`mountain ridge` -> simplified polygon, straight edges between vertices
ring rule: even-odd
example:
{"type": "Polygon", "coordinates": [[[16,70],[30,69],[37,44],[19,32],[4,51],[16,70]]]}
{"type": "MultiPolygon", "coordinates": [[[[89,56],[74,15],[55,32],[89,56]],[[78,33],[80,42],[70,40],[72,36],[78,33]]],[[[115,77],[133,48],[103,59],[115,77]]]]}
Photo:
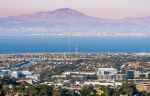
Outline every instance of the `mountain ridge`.
{"type": "Polygon", "coordinates": [[[142,32],[146,32],[144,33],[149,34],[150,32],[150,18],[146,17],[140,18],[141,19],[135,18],[133,19],[131,18],[116,20],[99,18],[95,17],[89,16],[76,10],[68,8],[60,8],[62,9],[57,9],[53,11],[42,12],[34,13],[36,14],[18,16],[10,17],[3,19],[5,18],[1,18],[0,21],[0,32],[2,33],[7,32],[5,33],[14,32],[19,33],[24,32],[25,34],[36,33],[44,33],[42,32],[52,33],[67,34],[67,32],[72,32],[72,34],[77,33],[85,34],[86,33],[93,34],[97,35],[94,33],[103,34],[101,33],[108,34],[116,34],[118,31],[118,34],[127,33],[132,33],[132,35],[141,33],[142,32]]]}

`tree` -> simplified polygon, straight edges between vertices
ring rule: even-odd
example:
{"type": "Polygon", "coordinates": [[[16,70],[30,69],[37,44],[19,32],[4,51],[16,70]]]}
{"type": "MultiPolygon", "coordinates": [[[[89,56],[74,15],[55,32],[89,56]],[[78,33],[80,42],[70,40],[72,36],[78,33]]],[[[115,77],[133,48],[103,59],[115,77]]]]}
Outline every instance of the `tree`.
{"type": "Polygon", "coordinates": [[[96,96],[109,96],[108,88],[104,86],[100,86],[97,90],[96,96]]]}
{"type": "Polygon", "coordinates": [[[81,96],[96,96],[96,91],[92,85],[88,86],[83,86],[80,92],[81,94],[81,96]]]}
{"type": "Polygon", "coordinates": [[[38,85],[37,88],[39,90],[38,94],[39,92],[39,96],[52,96],[52,87],[51,87],[47,85],[38,85]]]}
{"type": "Polygon", "coordinates": [[[123,95],[133,96],[134,94],[138,92],[136,88],[136,84],[135,86],[134,82],[130,82],[128,85],[128,81],[127,81],[123,82],[123,83],[120,89],[119,88],[119,93],[123,95]]]}
{"type": "Polygon", "coordinates": [[[126,80],[124,83],[123,81],[123,83],[119,90],[119,93],[123,95],[128,95],[129,93],[128,88],[128,84],[126,80]]]}
{"type": "Polygon", "coordinates": [[[73,92],[71,90],[64,88],[62,89],[61,90],[61,96],[73,96],[73,92]]]}

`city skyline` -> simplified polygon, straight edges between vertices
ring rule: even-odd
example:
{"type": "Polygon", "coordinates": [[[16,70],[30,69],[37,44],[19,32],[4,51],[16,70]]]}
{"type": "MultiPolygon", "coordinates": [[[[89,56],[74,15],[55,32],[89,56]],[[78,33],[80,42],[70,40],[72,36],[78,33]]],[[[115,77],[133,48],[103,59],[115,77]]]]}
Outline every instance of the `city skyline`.
{"type": "Polygon", "coordinates": [[[52,11],[56,9],[63,8],[69,8],[74,9],[80,11],[85,14],[96,17],[103,18],[117,19],[129,17],[141,17],[150,16],[149,10],[150,10],[149,4],[150,2],[149,0],[127,0],[81,0],[54,0],[56,1],[48,0],[43,0],[45,1],[39,0],[40,1],[34,0],[15,0],[11,1],[7,0],[4,1],[0,0],[0,17],[11,16],[13,16],[25,14],[32,14],[37,12],[46,11],[52,11]]]}

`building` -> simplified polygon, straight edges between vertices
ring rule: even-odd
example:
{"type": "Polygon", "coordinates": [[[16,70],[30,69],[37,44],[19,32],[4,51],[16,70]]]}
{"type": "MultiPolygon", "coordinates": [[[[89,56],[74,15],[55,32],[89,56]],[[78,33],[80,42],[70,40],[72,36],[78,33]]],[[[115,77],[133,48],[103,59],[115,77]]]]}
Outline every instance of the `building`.
{"type": "Polygon", "coordinates": [[[12,71],[10,75],[12,78],[21,79],[22,78],[26,79],[24,78],[28,79],[31,79],[36,82],[39,81],[39,74],[32,74],[32,72],[28,71],[12,71]]]}
{"type": "Polygon", "coordinates": [[[126,74],[117,74],[116,73],[115,80],[119,81],[126,80],[126,74]]]}
{"type": "Polygon", "coordinates": [[[114,87],[123,85],[122,84],[122,82],[112,82],[98,81],[86,81],[82,84],[85,85],[92,85],[97,86],[98,85],[103,86],[107,86],[108,87],[109,86],[114,87]]]}
{"type": "Polygon", "coordinates": [[[94,72],[65,72],[61,74],[63,75],[67,78],[65,79],[79,80],[96,80],[97,78],[96,73],[94,72]]]}
{"type": "Polygon", "coordinates": [[[133,70],[128,70],[126,74],[127,74],[126,78],[129,79],[134,79],[135,75],[135,71],[133,70]]]}
{"type": "Polygon", "coordinates": [[[14,71],[11,73],[11,77],[16,78],[27,78],[33,75],[32,74],[32,73],[28,71],[14,71]]]}
{"type": "Polygon", "coordinates": [[[14,78],[18,78],[19,77],[19,73],[17,71],[13,71],[12,73],[11,71],[11,77],[14,78]]]}
{"type": "Polygon", "coordinates": [[[117,73],[117,69],[113,68],[98,68],[96,74],[97,72],[97,75],[98,79],[107,80],[115,80],[115,77],[117,73]]]}
{"type": "Polygon", "coordinates": [[[4,78],[2,77],[8,77],[10,75],[11,71],[9,70],[2,69],[4,70],[0,70],[0,77],[4,78]]]}

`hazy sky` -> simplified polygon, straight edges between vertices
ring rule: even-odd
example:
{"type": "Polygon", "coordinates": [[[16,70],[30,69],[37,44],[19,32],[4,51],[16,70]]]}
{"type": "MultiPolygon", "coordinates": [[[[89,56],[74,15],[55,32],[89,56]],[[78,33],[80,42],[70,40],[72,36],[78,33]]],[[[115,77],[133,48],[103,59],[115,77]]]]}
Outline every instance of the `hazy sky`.
{"type": "Polygon", "coordinates": [[[62,8],[69,8],[76,9],[86,14],[93,16],[105,18],[118,18],[131,17],[135,17],[150,16],[150,0],[0,0],[0,16],[8,16],[15,15],[26,14],[41,11],[51,11],[55,9],[62,8]]]}

